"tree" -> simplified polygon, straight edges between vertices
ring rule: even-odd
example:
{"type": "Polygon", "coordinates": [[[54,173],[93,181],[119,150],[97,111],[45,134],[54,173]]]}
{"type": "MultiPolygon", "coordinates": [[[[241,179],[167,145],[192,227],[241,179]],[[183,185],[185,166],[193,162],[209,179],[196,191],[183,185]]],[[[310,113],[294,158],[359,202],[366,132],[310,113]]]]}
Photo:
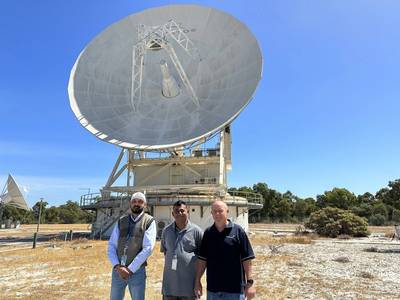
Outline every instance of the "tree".
{"type": "Polygon", "coordinates": [[[285,199],[281,199],[278,203],[276,211],[277,216],[280,222],[288,221],[290,218],[292,210],[292,204],[289,200],[284,198],[285,199]]]}
{"type": "Polygon", "coordinates": [[[82,210],[79,206],[79,204],[70,200],[65,204],[60,206],[59,209],[59,218],[61,223],[69,224],[76,223],[87,223],[92,221],[93,217],[93,213],[86,212],[82,210]]]}
{"type": "Polygon", "coordinates": [[[384,216],[380,214],[376,214],[372,215],[369,219],[369,223],[372,225],[376,226],[380,226],[384,225],[386,220],[384,216]]]}
{"type": "Polygon", "coordinates": [[[346,189],[342,188],[333,188],[333,190],[331,191],[327,191],[322,195],[317,195],[317,206],[321,208],[328,207],[328,206],[333,207],[335,207],[346,210],[357,204],[357,197],[346,189]]]}
{"type": "Polygon", "coordinates": [[[46,206],[49,204],[45,201],[39,201],[32,207],[34,220],[35,224],[37,222],[39,217],[39,213],[41,213],[40,222],[40,223],[44,223],[45,221],[45,214],[46,206]]]}
{"type": "Polygon", "coordinates": [[[5,204],[3,208],[3,211],[2,220],[6,220],[10,219],[12,221],[19,221],[23,222],[23,221],[25,218],[25,210],[17,208],[13,206],[5,204]]]}
{"type": "Polygon", "coordinates": [[[309,197],[303,200],[307,203],[307,208],[306,215],[307,217],[311,215],[310,214],[318,210],[318,208],[316,202],[314,198],[309,197]]]}
{"type": "Polygon", "coordinates": [[[53,206],[48,209],[46,209],[46,214],[45,212],[46,220],[49,223],[60,223],[60,212],[59,208],[53,206]]]}
{"type": "Polygon", "coordinates": [[[386,206],[383,202],[376,202],[372,207],[371,214],[374,215],[378,215],[378,214],[384,217],[386,221],[388,218],[388,210],[386,206]]]}
{"type": "Polygon", "coordinates": [[[365,193],[357,196],[357,201],[359,205],[366,204],[366,205],[370,205],[374,203],[375,201],[375,196],[372,194],[368,192],[365,193]]]}
{"type": "Polygon", "coordinates": [[[362,203],[360,206],[356,206],[352,207],[351,211],[355,214],[361,217],[363,217],[369,219],[372,213],[372,209],[371,205],[366,203],[362,203]]]}
{"type": "Polygon", "coordinates": [[[303,221],[304,219],[307,215],[308,207],[309,209],[307,201],[302,199],[299,199],[294,203],[293,208],[293,214],[299,221],[303,221]]]}
{"type": "Polygon", "coordinates": [[[384,188],[377,192],[376,197],[376,198],[380,200],[387,205],[389,205],[397,209],[400,209],[400,179],[398,179],[393,181],[389,181],[389,185],[388,183],[389,188],[384,188]]]}
{"type": "Polygon", "coordinates": [[[400,222],[400,210],[396,209],[393,209],[391,218],[394,223],[399,224],[400,222]]]}

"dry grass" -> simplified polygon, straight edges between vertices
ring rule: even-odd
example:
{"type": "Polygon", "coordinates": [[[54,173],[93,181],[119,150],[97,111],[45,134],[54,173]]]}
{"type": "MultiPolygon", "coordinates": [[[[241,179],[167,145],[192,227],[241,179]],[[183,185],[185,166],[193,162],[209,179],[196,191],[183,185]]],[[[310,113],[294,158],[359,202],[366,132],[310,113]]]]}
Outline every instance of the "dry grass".
{"type": "Polygon", "coordinates": [[[270,245],[291,244],[309,244],[313,242],[316,238],[316,235],[294,236],[291,235],[285,236],[276,237],[268,235],[262,235],[258,234],[251,237],[251,240],[254,244],[259,245],[270,245]]]}
{"type": "MultiPolygon", "coordinates": [[[[250,231],[268,231],[295,232],[297,227],[299,226],[299,224],[281,223],[254,223],[256,224],[251,224],[249,225],[250,231]]],[[[368,231],[371,233],[375,233],[394,234],[394,226],[368,226],[368,231]]]]}
{"type": "Polygon", "coordinates": [[[379,233],[390,234],[394,234],[394,226],[368,226],[368,231],[371,233],[379,233]]]}
{"type": "MultiPolygon", "coordinates": [[[[90,231],[90,224],[41,224],[39,233],[50,233],[69,232],[70,230],[77,231],[90,231]]],[[[16,229],[0,229],[0,237],[27,237],[33,236],[33,234],[37,229],[37,225],[31,224],[25,224],[20,226],[20,228],[16,229]]]]}
{"type": "MultiPolygon", "coordinates": [[[[107,242],[103,241],[82,240],[71,242],[57,242],[49,247],[40,247],[32,249],[15,250],[0,258],[0,287],[2,291],[0,299],[108,299],[111,276],[111,266],[106,256],[106,250],[107,242]]],[[[157,250],[160,246],[157,244],[154,252],[149,261],[149,266],[147,270],[148,281],[153,287],[146,290],[146,299],[160,299],[161,282],[160,271],[163,265],[163,257],[157,250]]]]}
{"type": "MultiPolygon", "coordinates": [[[[395,299],[396,293],[383,287],[391,282],[382,280],[383,273],[375,272],[375,269],[368,270],[365,266],[356,269],[355,252],[345,252],[347,244],[331,244],[327,244],[326,248],[321,248],[324,243],[316,242],[313,235],[299,236],[290,235],[275,237],[265,233],[257,233],[250,237],[256,256],[253,266],[256,283],[258,300],[273,299],[343,299],[395,299]],[[333,258],[344,256],[350,257],[350,262],[346,263],[333,262],[333,258]],[[272,255],[268,246],[284,245],[276,254],[272,255]],[[353,279],[341,277],[343,271],[355,273],[353,279]],[[332,270],[333,277],[326,274],[323,270],[332,270]],[[319,259],[315,251],[326,256],[319,259]],[[350,286],[353,282],[358,283],[350,286]]],[[[109,295],[111,275],[111,267],[106,255],[107,242],[82,239],[71,242],[54,241],[51,246],[41,247],[34,249],[22,249],[3,252],[0,256],[0,299],[75,299],[108,299],[109,295]]],[[[148,261],[146,299],[151,300],[161,299],[161,290],[162,272],[164,260],[157,243],[154,252],[148,261]]],[[[50,232],[87,229],[86,223],[75,227],[70,225],[45,225],[41,228],[50,232]]],[[[366,265],[373,265],[371,260],[378,254],[365,252],[361,246],[358,251],[366,265]]],[[[393,256],[391,261],[384,261],[384,256],[380,256],[379,265],[394,265],[398,256],[393,256]]],[[[37,229],[31,225],[20,229],[29,234],[37,229]]],[[[6,249],[11,247],[1,247],[0,251],[6,249]]]]}

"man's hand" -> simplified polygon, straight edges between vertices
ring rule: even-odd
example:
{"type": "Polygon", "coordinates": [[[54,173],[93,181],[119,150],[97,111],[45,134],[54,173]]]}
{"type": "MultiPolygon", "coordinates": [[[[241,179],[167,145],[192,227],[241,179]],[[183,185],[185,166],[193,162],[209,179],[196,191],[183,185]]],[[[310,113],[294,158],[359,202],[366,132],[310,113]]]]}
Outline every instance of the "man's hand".
{"type": "Polygon", "coordinates": [[[250,300],[254,298],[256,293],[256,289],[254,285],[249,285],[245,287],[245,299],[250,300]]]}
{"type": "Polygon", "coordinates": [[[202,294],[202,285],[200,281],[196,281],[195,283],[194,292],[196,298],[199,299],[201,298],[202,294]]]}
{"type": "Polygon", "coordinates": [[[125,266],[118,265],[116,268],[117,271],[119,275],[122,279],[127,280],[132,273],[129,269],[125,266]]]}

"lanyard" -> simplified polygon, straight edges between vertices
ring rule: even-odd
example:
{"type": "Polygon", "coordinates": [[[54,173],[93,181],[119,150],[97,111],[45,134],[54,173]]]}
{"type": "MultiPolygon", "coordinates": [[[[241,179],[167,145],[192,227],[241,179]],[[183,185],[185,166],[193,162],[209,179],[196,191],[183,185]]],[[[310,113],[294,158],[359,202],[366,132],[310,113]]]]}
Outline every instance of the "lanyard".
{"type": "Polygon", "coordinates": [[[186,225],[186,228],[182,229],[182,230],[177,232],[177,227],[175,227],[175,235],[176,237],[174,247],[174,255],[177,255],[177,250],[178,246],[184,235],[188,230],[186,225]]]}

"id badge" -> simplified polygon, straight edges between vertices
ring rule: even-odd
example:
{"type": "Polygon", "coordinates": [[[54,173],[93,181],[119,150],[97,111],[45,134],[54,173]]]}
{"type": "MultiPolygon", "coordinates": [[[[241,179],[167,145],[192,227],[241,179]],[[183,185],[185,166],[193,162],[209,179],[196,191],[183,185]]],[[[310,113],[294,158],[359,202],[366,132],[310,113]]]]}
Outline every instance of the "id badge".
{"type": "Polygon", "coordinates": [[[178,256],[174,255],[172,260],[171,269],[175,271],[176,269],[177,271],[177,257],[178,256]]]}
{"type": "Polygon", "coordinates": [[[122,266],[126,266],[127,256],[128,255],[122,255],[121,258],[121,264],[122,266]]]}

